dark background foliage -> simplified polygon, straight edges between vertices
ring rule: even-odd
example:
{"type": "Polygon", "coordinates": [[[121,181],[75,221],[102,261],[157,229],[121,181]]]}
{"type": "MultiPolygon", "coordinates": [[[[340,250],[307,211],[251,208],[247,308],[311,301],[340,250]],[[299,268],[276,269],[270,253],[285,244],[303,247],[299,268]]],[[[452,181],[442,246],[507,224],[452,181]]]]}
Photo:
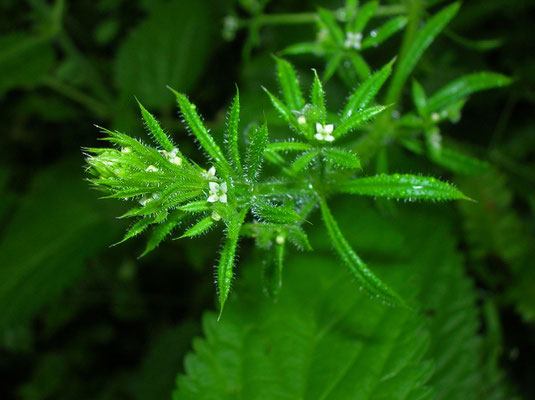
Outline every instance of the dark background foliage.
{"type": "MultiPolygon", "coordinates": [[[[222,39],[223,18],[231,13],[247,19],[261,1],[103,0],[86,1],[4,0],[0,3],[0,191],[0,399],[168,399],[193,337],[200,334],[202,311],[214,308],[213,264],[219,245],[219,233],[212,233],[200,240],[168,241],[144,259],[137,258],[144,248],[142,238],[113,247],[129,224],[116,218],[125,208],[115,202],[103,199],[84,182],[82,147],[97,145],[100,134],[95,124],[143,136],[134,95],[158,116],[185,153],[195,158],[195,150],[178,119],[173,97],[166,84],[189,94],[216,133],[223,125],[224,113],[238,82],[242,95],[244,127],[270,109],[259,85],[274,86],[272,54],[293,43],[314,37],[314,25],[268,26],[260,30],[257,44],[241,29],[232,42],[222,39]]],[[[420,161],[419,169],[452,180],[480,203],[449,207],[462,251],[466,254],[469,274],[475,279],[479,296],[495,303],[504,338],[499,360],[512,387],[527,399],[535,396],[533,381],[535,350],[535,275],[533,271],[535,190],[535,34],[535,4],[527,0],[467,0],[446,33],[432,46],[416,70],[416,77],[429,88],[437,88],[461,74],[488,69],[512,76],[516,82],[508,88],[477,95],[467,104],[460,122],[446,127],[443,133],[496,166],[485,176],[458,178],[420,161]],[[484,51],[454,37],[500,40],[500,45],[484,51]]],[[[264,8],[266,13],[311,12],[318,5],[316,1],[272,1],[264,8]]],[[[399,37],[367,56],[376,69],[392,57],[399,45],[399,37]]],[[[324,68],[318,58],[300,57],[292,60],[299,69],[324,68]]],[[[344,90],[335,80],[329,86],[331,102],[342,103],[344,90]]],[[[398,156],[400,169],[417,170],[409,156],[398,156]]],[[[343,4],[333,0],[321,4],[334,9],[343,4]]],[[[244,244],[244,260],[251,249],[244,244]]]]}

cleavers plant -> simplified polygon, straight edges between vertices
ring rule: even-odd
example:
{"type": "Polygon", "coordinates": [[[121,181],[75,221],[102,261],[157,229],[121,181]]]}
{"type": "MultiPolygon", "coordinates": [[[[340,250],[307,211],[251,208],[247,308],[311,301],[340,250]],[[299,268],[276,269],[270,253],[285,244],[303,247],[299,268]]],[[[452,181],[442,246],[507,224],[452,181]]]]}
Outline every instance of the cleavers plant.
{"type": "Polygon", "coordinates": [[[510,80],[502,75],[484,72],[459,78],[428,98],[419,82],[412,81],[412,94],[416,110],[400,115],[399,99],[404,85],[423,52],[457,12],[459,4],[454,2],[429,18],[425,25],[407,31],[400,55],[373,73],[360,52],[369,47],[375,47],[408,25],[408,17],[400,14],[364,36],[364,29],[379,7],[375,0],[358,7],[355,1],[348,1],[342,14],[320,8],[314,21],[319,27],[318,41],[290,46],[282,53],[286,55],[309,52],[328,59],[322,80],[330,79],[335,73],[352,89],[343,109],[336,113],[328,111],[323,83],[314,69],[309,98],[304,95],[294,67],[285,59],[274,57],[282,97],[275,95],[272,89],[264,88],[273,106],[288,126],[286,140],[270,141],[268,120],[247,131],[247,141],[240,127],[240,98],[237,92],[228,112],[224,146],[219,145],[206,127],[196,108],[185,95],[172,89],[185,124],[206,155],[206,165],[198,165],[181,152],[154,117],[140,104],[141,115],[156,147],[152,147],[123,133],[103,129],[114,148],[86,148],[92,185],[109,193],[107,197],[133,201],[134,207],[122,216],[138,218],[121,241],[129,239],[153,226],[143,256],[183,224],[179,238],[196,237],[218,226],[223,228],[225,237],[216,271],[220,309],[221,313],[231,290],[239,239],[243,237],[253,238],[258,246],[268,253],[264,274],[266,290],[275,297],[282,286],[283,265],[288,242],[301,250],[312,250],[305,231],[308,216],[318,207],[332,245],[359,285],[383,302],[403,306],[403,300],[372,272],[350,245],[333,216],[328,200],[337,194],[346,194],[408,200],[471,200],[452,185],[432,177],[381,172],[376,174],[364,173],[362,166],[384,147],[394,141],[411,151],[428,156],[430,160],[455,171],[469,173],[486,168],[486,164],[470,156],[443,146],[438,123],[457,120],[468,95],[476,91],[508,84],[510,80]],[[377,103],[377,97],[394,69],[383,105],[377,103]],[[269,174],[262,168],[264,163],[272,163],[274,173],[269,174]],[[337,18],[345,24],[345,30],[338,25],[337,18]]]}

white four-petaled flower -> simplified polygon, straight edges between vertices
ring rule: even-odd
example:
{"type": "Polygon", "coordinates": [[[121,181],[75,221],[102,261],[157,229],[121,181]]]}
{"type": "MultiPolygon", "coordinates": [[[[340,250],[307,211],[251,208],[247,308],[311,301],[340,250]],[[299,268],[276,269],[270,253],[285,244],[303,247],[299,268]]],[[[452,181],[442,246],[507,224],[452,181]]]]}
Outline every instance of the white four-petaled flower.
{"type": "Polygon", "coordinates": [[[344,43],[344,47],[347,48],[353,48],[359,50],[361,47],[362,34],[360,33],[347,32],[346,38],[344,43]]]}
{"type": "Polygon", "coordinates": [[[209,182],[209,191],[210,195],[207,199],[208,202],[214,203],[216,202],[227,203],[227,186],[226,182],[224,182],[220,184],[216,182],[209,182]]]}
{"type": "Polygon", "coordinates": [[[212,166],[207,172],[203,172],[202,175],[205,179],[211,180],[215,179],[216,170],[215,167],[212,166]]]}
{"type": "Polygon", "coordinates": [[[333,128],[334,130],[334,126],[333,124],[323,125],[319,123],[316,123],[316,133],[314,136],[317,140],[331,142],[335,140],[334,136],[332,136],[333,128]]]}

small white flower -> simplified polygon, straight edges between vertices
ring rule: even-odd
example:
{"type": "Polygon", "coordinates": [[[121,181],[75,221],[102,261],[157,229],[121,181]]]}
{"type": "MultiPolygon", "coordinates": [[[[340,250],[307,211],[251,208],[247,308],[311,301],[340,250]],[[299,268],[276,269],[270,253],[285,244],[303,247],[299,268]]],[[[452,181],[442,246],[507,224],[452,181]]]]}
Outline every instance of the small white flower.
{"type": "Polygon", "coordinates": [[[212,166],[206,173],[206,171],[202,173],[202,175],[205,179],[210,180],[216,179],[215,178],[216,171],[215,167],[212,166]]]}
{"type": "Polygon", "coordinates": [[[133,150],[129,147],[123,147],[121,150],[122,153],[125,154],[129,153],[133,150]]]}
{"type": "Polygon", "coordinates": [[[182,164],[182,160],[178,155],[179,150],[177,148],[173,148],[169,153],[165,150],[160,150],[160,153],[173,164],[179,166],[182,164]]]}
{"type": "Polygon", "coordinates": [[[158,170],[155,166],[151,165],[149,165],[146,169],[145,171],[150,172],[157,172],[158,170]]]}
{"type": "Polygon", "coordinates": [[[431,113],[431,117],[432,121],[437,122],[440,120],[440,114],[436,112],[432,112],[434,113],[431,113]]]}
{"type": "Polygon", "coordinates": [[[280,245],[284,244],[285,242],[285,237],[282,235],[278,235],[276,238],[276,243],[280,245]]]}
{"type": "Polygon", "coordinates": [[[360,33],[347,32],[346,39],[344,43],[344,47],[347,48],[353,48],[359,50],[361,47],[362,34],[360,33]]]}
{"type": "Polygon", "coordinates": [[[301,125],[303,125],[307,123],[306,117],[304,115],[300,115],[297,119],[298,123],[301,125]]]}
{"type": "Polygon", "coordinates": [[[220,184],[216,182],[209,182],[209,192],[210,194],[206,201],[213,203],[216,202],[227,203],[227,186],[226,182],[224,182],[220,184]]]}
{"type": "Polygon", "coordinates": [[[316,132],[317,132],[314,136],[317,140],[331,142],[335,140],[334,136],[331,135],[332,131],[333,133],[334,126],[333,124],[323,125],[319,123],[316,123],[316,132]]]}

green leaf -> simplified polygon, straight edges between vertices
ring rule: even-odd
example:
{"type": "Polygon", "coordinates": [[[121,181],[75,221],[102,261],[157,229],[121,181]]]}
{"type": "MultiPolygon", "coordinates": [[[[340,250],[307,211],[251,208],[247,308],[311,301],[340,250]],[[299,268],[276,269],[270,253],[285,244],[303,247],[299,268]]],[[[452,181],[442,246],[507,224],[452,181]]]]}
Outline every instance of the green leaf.
{"type": "Polygon", "coordinates": [[[304,107],[305,103],[299,84],[299,81],[296,73],[292,65],[287,60],[276,57],[278,79],[286,105],[292,110],[296,111],[300,110],[304,107]]]}
{"type": "Polygon", "coordinates": [[[315,42],[305,42],[301,43],[297,43],[289,46],[282,50],[279,54],[286,55],[291,55],[312,54],[316,54],[321,52],[321,47],[315,42]]]}
{"type": "Polygon", "coordinates": [[[83,274],[86,261],[106,248],[119,233],[121,228],[118,223],[109,223],[115,210],[107,208],[95,195],[89,192],[79,165],[79,159],[69,161],[62,161],[49,168],[38,172],[28,186],[27,193],[17,201],[18,208],[13,210],[9,220],[2,228],[2,239],[0,243],[0,323],[0,331],[5,328],[25,323],[32,318],[45,306],[54,301],[83,274]]]}
{"type": "Polygon", "coordinates": [[[166,221],[154,228],[147,242],[146,248],[143,252],[139,257],[140,258],[144,256],[157,247],[182,221],[187,215],[187,214],[179,210],[178,210],[170,214],[170,215],[166,221]]]}
{"type": "Polygon", "coordinates": [[[194,201],[179,207],[180,210],[191,213],[195,213],[209,211],[210,207],[206,200],[197,200],[199,201],[194,201]]]}
{"type": "Polygon", "coordinates": [[[399,61],[387,94],[387,103],[392,103],[396,101],[407,79],[420,59],[425,50],[431,45],[435,38],[445,27],[456,14],[460,7],[460,3],[456,2],[445,7],[436,14],[431,17],[427,22],[416,34],[399,61]]]}
{"type": "Polygon", "coordinates": [[[287,239],[291,242],[300,250],[304,250],[311,251],[312,247],[310,243],[307,235],[303,229],[297,226],[293,226],[288,229],[287,239]]]}
{"type": "Polygon", "coordinates": [[[293,399],[314,400],[318,399],[341,400],[353,399],[430,400],[433,392],[425,384],[432,371],[432,364],[424,359],[424,353],[429,341],[429,336],[414,313],[382,305],[369,299],[367,295],[357,290],[345,271],[334,270],[332,259],[316,255],[307,257],[302,256],[287,263],[284,272],[284,284],[276,302],[259,296],[250,296],[244,291],[240,291],[240,301],[229,302],[225,315],[218,323],[213,313],[205,313],[203,320],[204,339],[194,341],[193,351],[185,359],[185,374],[178,377],[173,400],[244,399],[288,400],[293,399]]]}
{"type": "Polygon", "coordinates": [[[308,166],[308,165],[315,157],[319,155],[319,150],[312,150],[297,158],[293,163],[291,167],[292,171],[297,172],[302,170],[308,166]]]}
{"type": "Polygon", "coordinates": [[[323,149],[322,153],[328,163],[339,166],[345,168],[349,168],[354,169],[361,168],[360,160],[356,155],[346,150],[339,149],[333,148],[327,148],[323,149]]]}
{"type": "Polygon", "coordinates": [[[55,59],[53,46],[43,37],[33,36],[26,33],[18,32],[13,32],[0,37],[0,77],[0,99],[6,91],[18,87],[31,88],[41,83],[49,71],[53,66],[55,59]]]}
{"type": "Polygon", "coordinates": [[[193,226],[186,231],[180,238],[199,236],[200,235],[207,232],[213,225],[214,221],[211,216],[209,216],[200,220],[193,226]]]}
{"type": "Polygon", "coordinates": [[[165,151],[171,152],[175,147],[169,138],[165,133],[154,116],[147,111],[138,100],[138,104],[140,108],[142,115],[144,121],[148,130],[153,136],[157,144],[159,144],[165,151]]]}
{"type": "Polygon", "coordinates": [[[441,201],[461,199],[466,200],[471,200],[454,187],[433,177],[428,177],[405,174],[382,174],[375,176],[355,179],[336,185],[336,191],[353,194],[381,197],[415,200],[434,200],[441,201]]]}
{"type": "Polygon", "coordinates": [[[356,91],[351,95],[342,113],[342,120],[345,120],[355,113],[367,106],[379,91],[391,73],[392,66],[396,59],[394,59],[384,66],[378,71],[372,75],[362,83],[360,85],[356,91]]]}
{"type": "Polygon", "coordinates": [[[282,287],[282,273],[284,264],[285,250],[285,243],[281,244],[276,244],[271,247],[265,264],[263,274],[265,289],[272,298],[277,299],[278,296],[282,287]]]}
{"type": "Polygon", "coordinates": [[[233,218],[227,225],[226,240],[220,257],[217,274],[217,281],[220,305],[220,317],[229,294],[232,280],[235,256],[240,230],[248,210],[244,208],[240,213],[233,218]]]}
{"type": "Polygon", "coordinates": [[[143,218],[142,218],[135,223],[127,232],[122,240],[114,244],[113,246],[115,246],[124,242],[129,239],[138,235],[141,233],[153,222],[154,218],[151,216],[147,216],[143,218]]]}
{"type": "Polygon", "coordinates": [[[352,23],[350,24],[350,28],[351,32],[356,33],[361,33],[364,29],[370,20],[374,15],[378,5],[378,1],[371,1],[366,3],[358,9],[356,17],[352,23]]]}
{"type": "Polygon", "coordinates": [[[266,151],[278,152],[301,151],[311,150],[311,146],[309,144],[300,142],[272,142],[267,144],[266,151]]]}
{"type": "Polygon", "coordinates": [[[453,172],[465,175],[478,175],[489,171],[490,165],[486,162],[478,159],[460,151],[447,147],[442,146],[440,152],[435,155],[430,156],[422,143],[414,140],[403,140],[401,142],[405,148],[419,155],[429,155],[432,161],[453,172]]]}
{"type": "Polygon", "coordinates": [[[293,126],[297,126],[297,122],[294,115],[290,109],[279,99],[268,91],[264,86],[263,89],[268,95],[273,106],[285,120],[293,126]]]}
{"type": "Polygon", "coordinates": [[[246,172],[248,179],[252,182],[256,182],[261,166],[268,139],[268,131],[266,123],[265,123],[253,131],[250,144],[247,150],[246,161],[246,172]]]}
{"type": "Polygon", "coordinates": [[[403,301],[398,295],[376,276],[373,273],[351,247],[340,230],[325,200],[321,198],[320,203],[321,213],[329,236],[335,249],[343,261],[350,270],[352,274],[363,287],[368,291],[370,295],[378,297],[383,301],[393,305],[404,305],[403,301]]]}
{"type": "Polygon", "coordinates": [[[388,107],[382,106],[373,106],[361,110],[346,119],[340,124],[335,128],[332,134],[336,139],[355,129],[360,127],[380,113],[384,111],[388,107]]]}
{"type": "Polygon", "coordinates": [[[191,103],[183,94],[179,93],[172,89],[169,89],[175,94],[180,109],[186,123],[191,132],[195,135],[200,144],[209,156],[228,174],[230,171],[230,167],[220,148],[217,144],[204,125],[196,110],[196,106],[191,103]]]}
{"type": "Polygon", "coordinates": [[[507,86],[512,82],[512,79],[501,74],[490,72],[480,72],[464,76],[450,83],[441,89],[428,99],[427,110],[429,112],[436,111],[448,106],[465,97],[476,92],[493,88],[507,86]]]}
{"type": "Polygon", "coordinates": [[[303,221],[303,218],[298,214],[291,208],[286,206],[275,206],[256,198],[254,202],[252,210],[256,217],[257,217],[263,221],[270,223],[281,224],[290,224],[303,221]]]}
{"type": "Polygon", "coordinates": [[[177,0],[172,0],[161,4],[154,8],[146,19],[128,36],[119,49],[115,64],[115,80],[123,98],[130,98],[135,95],[143,99],[148,107],[161,108],[171,105],[171,100],[164,89],[168,85],[176,88],[181,91],[186,92],[193,88],[203,71],[207,61],[211,45],[212,25],[209,18],[209,9],[206,2],[201,0],[194,3],[177,0]]]}
{"type": "Polygon", "coordinates": [[[356,53],[349,53],[348,56],[349,60],[353,66],[360,80],[364,80],[368,78],[371,74],[371,70],[369,66],[362,56],[356,53]]]}
{"type": "Polygon", "coordinates": [[[313,70],[314,74],[314,81],[312,86],[311,97],[311,102],[314,107],[316,107],[320,114],[320,119],[319,117],[320,122],[324,122],[327,114],[325,106],[325,96],[322,84],[317,74],[316,70],[313,70]]]}
{"type": "Polygon", "coordinates": [[[408,21],[407,17],[400,16],[390,20],[377,29],[370,32],[370,36],[366,37],[362,42],[362,50],[370,47],[376,47],[380,44],[405,27],[408,21]]]}
{"type": "Polygon", "coordinates": [[[236,94],[228,114],[227,119],[227,126],[226,135],[225,139],[227,148],[227,153],[232,163],[237,170],[240,171],[242,167],[241,165],[239,147],[238,145],[239,133],[240,107],[239,92],[237,87],[236,89],[236,94]]]}
{"type": "Polygon", "coordinates": [[[420,116],[424,117],[428,114],[426,108],[427,104],[427,100],[425,92],[422,86],[415,80],[413,80],[412,85],[412,93],[413,101],[418,112],[420,116]]]}
{"type": "Polygon", "coordinates": [[[332,38],[338,45],[343,46],[345,38],[344,34],[342,30],[339,26],[334,15],[333,16],[332,12],[323,8],[318,8],[317,12],[320,19],[319,23],[327,30],[332,38]]]}

